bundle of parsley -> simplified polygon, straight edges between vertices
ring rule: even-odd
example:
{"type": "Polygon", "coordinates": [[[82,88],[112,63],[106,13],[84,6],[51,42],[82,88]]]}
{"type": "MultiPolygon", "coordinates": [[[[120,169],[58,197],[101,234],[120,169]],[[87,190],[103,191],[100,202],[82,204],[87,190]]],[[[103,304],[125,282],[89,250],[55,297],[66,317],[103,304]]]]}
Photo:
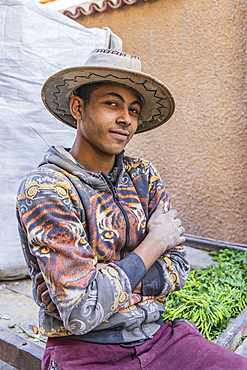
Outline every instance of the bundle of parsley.
{"type": "Polygon", "coordinates": [[[209,266],[202,270],[194,270],[190,272],[185,288],[180,291],[169,294],[167,301],[166,311],[163,317],[164,322],[171,321],[177,318],[184,318],[195,323],[202,335],[209,340],[215,341],[220,334],[225,330],[230,319],[236,318],[243,310],[247,305],[247,256],[246,252],[232,249],[222,249],[222,250],[211,252],[214,261],[217,261],[217,267],[209,266]]]}

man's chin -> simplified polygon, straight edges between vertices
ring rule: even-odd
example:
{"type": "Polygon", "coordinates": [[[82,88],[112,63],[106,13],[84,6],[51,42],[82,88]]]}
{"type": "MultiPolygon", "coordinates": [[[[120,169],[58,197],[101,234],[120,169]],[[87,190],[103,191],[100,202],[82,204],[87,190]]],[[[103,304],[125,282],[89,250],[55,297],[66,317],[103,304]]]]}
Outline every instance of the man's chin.
{"type": "Polygon", "coordinates": [[[107,154],[111,155],[109,156],[113,155],[117,155],[121,153],[125,147],[125,144],[124,146],[112,148],[107,151],[107,154]]]}

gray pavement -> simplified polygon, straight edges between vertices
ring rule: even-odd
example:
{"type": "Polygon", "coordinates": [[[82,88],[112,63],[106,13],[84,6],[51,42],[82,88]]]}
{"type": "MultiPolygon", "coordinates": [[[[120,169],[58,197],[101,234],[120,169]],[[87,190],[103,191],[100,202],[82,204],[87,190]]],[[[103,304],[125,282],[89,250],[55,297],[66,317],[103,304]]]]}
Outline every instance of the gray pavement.
{"type": "MultiPolygon", "coordinates": [[[[23,279],[15,281],[0,281],[0,327],[7,329],[8,328],[12,332],[22,337],[27,341],[35,342],[37,344],[43,347],[46,345],[38,340],[33,339],[26,335],[22,331],[18,326],[19,322],[29,333],[33,334],[32,326],[38,326],[38,307],[35,303],[32,297],[32,285],[30,279],[23,279]]],[[[0,370],[15,370],[15,368],[11,366],[6,364],[0,360],[0,370]]]]}
{"type": "Polygon", "coordinates": [[[184,247],[186,251],[187,260],[189,261],[191,269],[202,269],[210,265],[216,265],[216,262],[212,261],[212,258],[207,251],[190,247],[188,246],[184,246],[184,247]]]}

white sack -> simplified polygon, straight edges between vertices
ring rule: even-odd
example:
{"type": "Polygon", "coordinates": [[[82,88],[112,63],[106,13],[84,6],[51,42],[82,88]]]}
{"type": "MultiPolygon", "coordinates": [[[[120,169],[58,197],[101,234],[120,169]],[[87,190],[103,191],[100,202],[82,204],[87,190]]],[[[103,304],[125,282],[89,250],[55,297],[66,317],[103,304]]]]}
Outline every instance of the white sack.
{"type": "Polygon", "coordinates": [[[51,115],[46,109],[41,101],[40,94],[43,83],[50,75],[62,69],[82,64],[94,48],[112,48],[122,51],[122,41],[108,29],[86,28],[62,14],[49,9],[33,0],[0,0],[0,142],[1,146],[0,165],[0,202],[1,206],[0,219],[0,280],[24,278],[27,274],[27,270],[20,245],[15,212],[15,200],[17,191],[21,181],[26,174],[38,165],[49,146],[59,144],[69,147],[73,142],[75,135],[75,130],[66,126],[51,115]]]}

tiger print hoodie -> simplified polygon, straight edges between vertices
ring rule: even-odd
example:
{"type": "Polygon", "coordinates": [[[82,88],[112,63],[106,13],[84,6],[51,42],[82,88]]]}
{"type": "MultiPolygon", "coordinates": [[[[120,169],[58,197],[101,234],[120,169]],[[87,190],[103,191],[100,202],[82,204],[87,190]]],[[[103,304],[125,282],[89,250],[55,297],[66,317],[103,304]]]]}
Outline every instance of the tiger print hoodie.
{"type": "Polygon", "coordinates": [[[34,298],[40,307],[39,322],[41,334],[50,337],[66,336],[91,342],[102,343],[124,343],[150,338],[160,327],[162,323],[161,313],[165,311],[165,302],[167,294],[184,287],[189,271],[189,265],[185,258],[184,248],[180,245],[162,255],[147,272],[142,260],[134,251],[147,234],[147,222],[161,199],[166,203],[166,210],[170,209],[170,201],[158,173],[151,163],[144,160],[127,157],[122,153],[117,156],[111,179],[101,172],[95,173],[79,166],[67,150],[62,147],[50,147],[39,167],[27,175],[20,186],[17,197],[17,216],[21,241],[24,253],[33,282],[37,273],[41,271],[45,279],[52,300],[58,309],[50,313],[45,306],[37,301],[37,291],[33,288],[34,298]],[[142,294],[131,293],[142,280],[142,294]],[[106,267],[97,270],[97,263],[106,263],[106,267]]]}

